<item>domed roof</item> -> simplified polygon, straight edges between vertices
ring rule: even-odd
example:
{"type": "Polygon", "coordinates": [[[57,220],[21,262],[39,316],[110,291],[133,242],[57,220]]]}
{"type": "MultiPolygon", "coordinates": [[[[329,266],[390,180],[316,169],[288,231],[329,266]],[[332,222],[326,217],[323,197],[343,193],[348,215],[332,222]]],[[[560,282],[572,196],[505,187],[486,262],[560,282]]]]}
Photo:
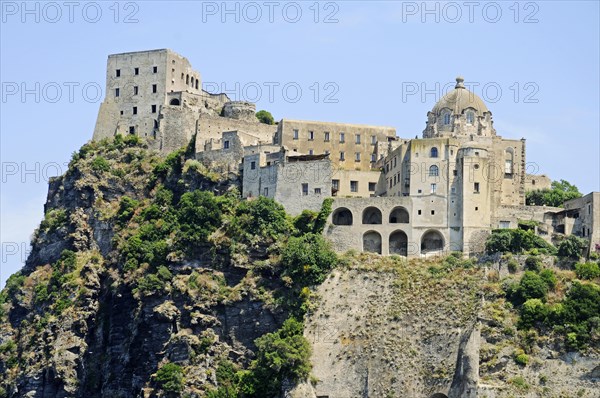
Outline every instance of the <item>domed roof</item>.
{"type": "Polygon", "coordinates": [[[433,108],[432,112],[438,116],[443,108],[448,108],[453,111],[454,114],[461,114],[466,108],[472,108],[481,116],[485,112],[489,112],[483,100],[478,96],[465,88],[464,83],[464,78],[459,76],[456,79],[455,89],[449,92],[440,99],[433,108]]]}

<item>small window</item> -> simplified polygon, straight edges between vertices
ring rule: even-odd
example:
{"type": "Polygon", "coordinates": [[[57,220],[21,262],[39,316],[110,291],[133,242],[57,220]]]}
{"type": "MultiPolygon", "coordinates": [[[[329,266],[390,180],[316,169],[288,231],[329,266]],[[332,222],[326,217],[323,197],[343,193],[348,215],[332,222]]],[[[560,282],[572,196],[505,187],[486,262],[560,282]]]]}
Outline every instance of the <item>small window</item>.
{"type": "Polygon", "coordinates": [[[432,183],[431,186],[431,193],[436,193],[437,189],[437,185],[436,183],[432,183]]]}
{"type": "Polygon", "coordinates": [[[330,140],[330,134],[329,132],[325,132],[324,135],[324,140],[325,142],[329,142],[330,140]]]}
{"type": "Polygon", "coordinates": [[[456,188],[455,187],[451,187],[451,193],[454,194],[456,193],[456,188]]]}
{"type": "Polygon", "coordinates": [[[131,134],[135,134],[135,126],[130,126],[129,129],[129,133],[131,134]]]}
{"type": "Polygon", "coordinates": [[[510,227],[510,221],[500,221],[499,224],[499,228],[502,229],[509,229],[510,227]]]}
{"type": "Polygon", "coordinates": [[[475,153],[475,156],[479,156],[479,152],[477,150],[475,153]]]}
{"type": "Polygon", "coordinates": [[[377,162],[376,161],[376,154],[371,154],[371,163],[377,162]]]}
{"type": "Polygon", "coordinates": [[[443,117],[444,126],[445,125],[449,125],[450,123],[451,116],[450,113],[445,113],[443,117]]]}
{"type": "Polygon", "coordinates": [[[230,142],[227,140],[223,142],[223,148],[225,149],[229,149],[230,145],[230,142]]]}
{"type": "Polygon", "coordinates": [[[437,165],[431,165],[429,169],[429,176],[435,176],[435,177],[439,176],[439,169],[437,165]]]}
{"type": "Polygon", "coordinates": [[[309,136],[308,140],[310,141],[314,140],[314,133],[313,131],[309,131],[309,136]]]}
{"type": "Polygon", "coordinates": [[[293,132],[293,139],[296,140],[298,139],[299,135],[299,131],[296,129],[294,129],[293,132]]]}
{"type": "Polygon", "coordinates": [[[138,95],[139,89],[139,87],[138,86],[134,86],[133,89],[133,95],[138,95]]]}
{"type": "Polygon", "coordinates": [[[421,215],[422,214],[422,210],[418,210],[418,215],[421,215]]]}
{"type": "Polygon", "coordinates": [[[116,69],[115,74],[116,77],[120,77],[121,75],[121,71],[120,69],[116,69]]]}
{"type": "Polygon", "coordinates": [[[115,97],[119,97],[120,95],[120,90],[121,89],[117,88],[115,90],[115,97]]]}
{"type": "Polygon", "coordinates": [[[153,84],[152,87],[152,93],[157,93],[157,84],[153,84]]]}
{"type": "Polygon", "coordinates": [[[342,132],[340,134],[340,143],[344,143],[345,141],[345,134],[346,133],[342,132]]]}
{"type": "Polygon", "coordinates": [[[472,111],[467,111],[466,116],[466,118],[467,124],[472,125],[474,122],[474,112],[472,111]]]}
{"type": "Polygon", "coordinates": [[[313,149],[309,149],[309,155],[313,155],[314,153],[313,149]]]}
{"type": "Polygon", "coordinates": [[[475,207],[475,211],[478,211],[478,207],[475,207]]]}
{"type": "Polygon", "coordinates": [[[361,142],[360,134],[356,134],[355,137],[355,142],[356,144],[360,144],[361,142]]]}
{"type": "Polygon", "coordinates": [[[306,183],[302,183],[302,195],[304,196],[308,195],[309,189],[308,184],[306,183]]]}
{"type": "Polygon", "coordinates": [[[480,191],[480,184],[477,182],[475,182],[474,185],[474,193],[479,193],[480,191]]]}
{"type": "Polygon", "coordinates": [[[332,182],[332,189],[339,190],[339,180],[337,179],[333,179],[332,182]]]}
{"type": "Polygon", "coordinates": [[[435,211],[433,210],[431,210],[431,215],[435,215],[435,211]]]}
{"type": "Polygon", "coordinates": [[[264,190],[264,196],[268,196],[268,187],[265,187],[264,190]]]}
{"type": "Polygon", "coordinates": [[[377,143],[377,137],[374,135],[372,135],[371,138],[371,143],[372,145],[376,145],[377,143]]]}
{"type": "Polygon", "coordinates": [[[157,109],[157,105],[151,105],[151,113],[156,113],[157,109]]]}
{"type": "Polygon", "coordinates": [[[436,147],[432,147],[430,151],[430,157],[433,158],[437,158],[438,156],[438,149],[436,147]]]}
{"type": "Polygon", "coordinates": [[[321,195],[321,188],[315,188],[314,191],[315,194],[317,195],[321,195]]]}
{"type": "Polygon", "coordinates": [[[456,170],[453,170],[453,176],[457,176],[458,174],[458,170],[454,169],[456,170]]]}
{"type": "Polygon", "coordinates": [[[534,180],[532,180],[532,185],[535,185],[536,181],[534,180]]]}
{"type": "Polygon", "coordinates": [[[124,112],[122,109],[120,112],[120,115],[123,115],[124,113],[124,112]]]}
{"type": "Polygon", "coordinates": [[[345,154],[342,150],[340,153],[340,157],[339,159],[340,161],[344,161],[345,159],[345,154]]]}
{"type": "Polygon", "coordinates": [[[421,194],[423,192],[421,191],[423,190],[419,189],[418,188],[417,193],[421,194]]]}
{"type": "Polygon", "coordinates": [[[135,68],[134,69],[134,75],[139,75],[139,68],[137,67],[135,68]]]}
{"type": "Polygon", "coordinates": [[[137,107],[133,107],[133,112],[132,110],[133,114],[133,115],[137,115],[137,107]]]}
{"type": "Polygon", "coordinates": [[[398,167],[397,166],[397,157],[394,157],[394,168],[398,167]]]}
{"type": "Polygon", "coordinates": [[[324,152],[326,155],[330,154],[330,151],[329,150],[325,150],[324,152]]]}
{"type": "Polygon", "coordinates": [[[368,187],[370,192],[372,192],[376,190],[376,183],[374,182],[369,182],[368,187]]]}
{"type": "Polygon", "coordinates": [[[355,155],[355,162],[360,162],[361,160],[361,154],[360,152],[356,152],[355,155]]]}
{"type": "Polygon", "coordinates": [[[358,181],[350,181],[350,188],[351,192],[358,192],[358,181]]]}
{"type": "Polygon", "coordinates": [[[251,163],[251,170],[255,170],[256,168],[256,163],[257,162],[253,161],[251,163]]]}
{"type": "Polygon", "coordinates": [[[153,73],[157,73],[158,69],[158,67],[157,66],[153,66],[153,73]]]}

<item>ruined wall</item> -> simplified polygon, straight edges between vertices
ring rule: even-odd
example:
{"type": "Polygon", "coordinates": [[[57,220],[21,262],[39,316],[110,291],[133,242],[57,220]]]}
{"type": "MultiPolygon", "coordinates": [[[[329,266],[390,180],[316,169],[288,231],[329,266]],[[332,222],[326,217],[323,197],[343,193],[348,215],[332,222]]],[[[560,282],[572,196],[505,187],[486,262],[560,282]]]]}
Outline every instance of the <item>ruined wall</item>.
{"type": "Polygon", "coordinates": [[[268,125],[257,122],[250,122],[243,120],[234,119],[218,116],[213,116],[202,114],[198,121],[198,129],[199,133],[196,142],[196,152],[200,152],[204,150],[204,144],[207,140],[214,139],[220,139],[223,132],[236,130],[245,132],[258,138],[262,143],[272,143],[277,129],[277,125],[268,125]]]}

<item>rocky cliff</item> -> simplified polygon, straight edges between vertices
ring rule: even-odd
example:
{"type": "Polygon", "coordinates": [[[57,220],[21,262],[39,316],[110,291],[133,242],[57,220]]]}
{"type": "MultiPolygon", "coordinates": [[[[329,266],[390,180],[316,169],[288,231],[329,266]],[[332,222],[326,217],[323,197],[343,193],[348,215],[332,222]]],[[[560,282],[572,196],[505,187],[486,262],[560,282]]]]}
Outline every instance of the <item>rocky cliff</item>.
{"type": "MultiPolygon", "coordinates": [[[[351,253],[335,258],[317,232],[322,226],[322,214],[307,213],[292,219],[273,201],[240,202],[236,189],[238,181],[211,173],[181,150],[161,159],[132,137],[111,142],[89,143],[73,156],[68,172],[50,183],[44,219],[33,238],[31,255],[22,271],[12,276],[0,296],[0,397],[238,397],[284,396],[345,398],[350,397],[598,397],[599,384],[597,335],[591,336],[591,343],[576,350],[568,347],[558,330],[544,336],[541,330],[518,328],[519,316],[507,298],[503,283],[522,274],[525,258],[518,259],[519,266],[507,275],[505,259],[467,260],[454,256],[407,262],[403,258],[351,253]]],[[[563,296],[574,279],[574,272],[557,268],[556,300],[563,296]]]]}

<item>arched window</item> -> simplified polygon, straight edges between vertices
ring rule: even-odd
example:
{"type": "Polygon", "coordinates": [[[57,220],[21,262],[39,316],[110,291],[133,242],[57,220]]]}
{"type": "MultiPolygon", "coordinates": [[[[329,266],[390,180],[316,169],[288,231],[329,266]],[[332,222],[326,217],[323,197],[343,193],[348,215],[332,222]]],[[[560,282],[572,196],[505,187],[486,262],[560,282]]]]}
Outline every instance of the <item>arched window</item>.
{"type": "Polygon", "coordinates": [[[444,241],[443,237],[440,232],[434,230],[430,230],[424,234],[421,240],[421,252],[424,253],[443,250],[444,245],[444,241]]]}
{"type": "Polygon", "coordinates": [[[189,75],[186,75],[186,85],[189,85],[189,75]]]}
{"type": "Polygon", "coordinates": [[[378,208],[374,207],[367,207],[363,212],[363,224],[382,224],[382,214],[380,210],[378,208]]]}
{"type": "Polygon", "coordinates": [[[337,209],[333,212],[332,219],[334,225],[352,225],[353,223],[353,217],[351,211],[346,208],[341,207],[337,209]]]}
{"type": "Polygon", "coordinates": [[[194,87],[194,78],[192,75],[191,80],[191,86],[194,87]]]}
{"type": "Polygon", "coordinates": [[[199,85],[198,81],[199,83],[199,81],[197,78],[196,81],[195,88],[198,89],[199,85]]]}
{"type": "Polygon", "coordinates": [[[466,120],[467,124],[472,125],[474,122],[474,116],[475,116],[473,111],[467,111],[466,116],[466,120]]]}
{"type": "Polygon", "coordinates": [[[380,254],[382,254],[382,241],[381,236],[378,232],[374,231],[368,231],[363,236],[363,252],[370,252],[380,254]]]}
{"type": "Polygon", "coordinates": [[[179,99],[175,98],[171,99],[169,104],[172,105],[180,105],[180,103],[179,99]]]}
{"type": "Polygon", "coordinates": [[[505,152],[505,176],[509,176],[513,174],[513,164],[514,156],[513,149],[511,148],[507,148],[505,152]]]}
{"type": "Polygon", "coordinates": [[[450,125],[450,122],[451,116],[449,112],[445,112],[443,116],[443,121],[444,125],[450,125]]]}
{"type": "Polygon", "coordinates": [[[392,210],[392,211],[389,218],[389,223],[409,223],[409,214],[407,210],[405,208],[401,207],[397,207],[392,210]]]}
{"type": "Polygon", "coordinates": [[[438,166],[434,165],[431,165],[429,169],[429,176],[439,176],[439,170],[438,166]]]}
{"type": "Polygon", "coordinates": [[[408,239],[406,233],[400,230],[399,230],[392,233],[389,238],[389,254],[396,254],[406,256],[407,254],[408,243],[408,239]]]}
{"type": "Polygon", "coordinates": [[[430,157],[433,158],[437,158],[438,156],[438,151],[437,147],[432,147],[430,151],[430,157]]]}

